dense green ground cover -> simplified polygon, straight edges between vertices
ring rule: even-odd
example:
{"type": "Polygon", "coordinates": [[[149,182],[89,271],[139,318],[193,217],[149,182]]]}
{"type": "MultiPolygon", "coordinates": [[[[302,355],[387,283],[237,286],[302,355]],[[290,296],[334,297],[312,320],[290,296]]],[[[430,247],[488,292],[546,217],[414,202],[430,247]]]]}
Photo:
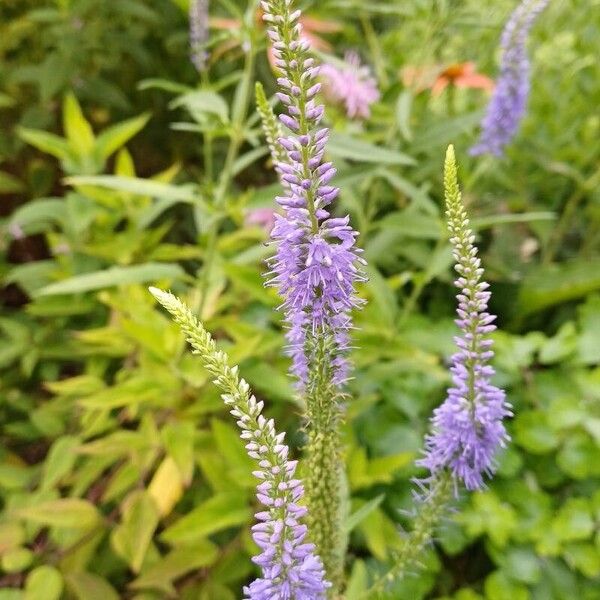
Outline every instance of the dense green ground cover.
{"type": "MultiPolygon", "coordinates": [[[[87,600],[183,598],[234,599],[251,575],[253,486],[249,459],[208,377],[184,347],[183,339],[146,290],[148,283],[172,288],[194,307],[300,451],[303,437],[285,360],[275,292],[263,287],[266,229],[248,216],[272,204],[277,188],[254,104],[254,81],[262,81],[269,95],[274,89],[262,27],[245,0],[213,0],[209,67],[200,77],[188,59],[187,0],[4,0],[0,5],[0,417],[0,600],[77,598],[87,600]]],[[[495,366],[516,412],[509,425],[513,440],[489,489],[463,498],[424,559],[424,569],[389,592],[396,599],[440,598],[505,600],[600,599],[600,64],[600,1],[552,0],[532,34],[533,83],[528,115],[505,159],[468,157],[487,98],[481,90],[450,87],[439,95],[403,83],[403,70],[472,61],[483,75],[496,76],[498,33],[514,3],[507,0],[322,0],[305,3],[309,17],[329,21],[326,55],[356,49],[375,72],[382,95],[367,121],[349,120],[338,107],[326,106],[334,133],[329,151],[339,168],[340,209],[350,212],[368,261],[370,281],[360,291],[370,303],[357,317],[355,377],[349,388],[346,461],[351,498],[348,600],[358,597],[367,580],[382,569],[402,540],[396,529],[409,523],[402,510],[410,505],[410,481],[431,410],[443,400],[455,326],[451,260],[441,206],[441,167],[446,144],[456,144],[465,192],[493,292],[492,309],[499,314],[495,366]]]]}

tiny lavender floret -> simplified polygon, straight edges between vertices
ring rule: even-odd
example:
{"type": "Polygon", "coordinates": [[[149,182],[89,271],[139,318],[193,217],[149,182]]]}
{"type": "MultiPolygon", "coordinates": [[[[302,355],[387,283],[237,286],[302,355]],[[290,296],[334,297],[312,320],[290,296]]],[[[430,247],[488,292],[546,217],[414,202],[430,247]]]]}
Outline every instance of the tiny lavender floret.
{"type": "Polygon", "coordinates": [[[503,53],[500,72],[495,90],[489,103],[482,124],[482,130],[479,141],[471,150],[471,154],[476,155],[488,153],[498,156],[503,154],[505,146],[509,144],[516,133],[526,110],[526,106],[530,88],[530,64],[527,52],[527,38],[536,18],[548,4],[549,0],[522,0],[506,23],[501,39],[503,53]]]}
{"type": "Polygon", "coordinates": [[[288,159],[278,162],[276,167],[284,184],[285,193],[276,200],[284,209],[284,215],[277,215],[271,236],[277,247],[277,254],[270,262],[270,284],[276,286],[284,301],[282,305],[288,328],[289,353],[292,358],[292,372],[297,378],[301,388],[307,384],[311,359],[308,341],[318,336],[328,336],[335,348],[333,382],[339,386],[348,378],[348,365],[345,355],[349,345],[350,310],[360,304],[354,289],[355,282],[365,279],[360,269],[364,263],[355,244],[357,234],[349,224],[349,217],[331,218],[327,208],[339,193],[339,189],[331,184],[336,171],[332,164],[324,161],[325,148],[329,135],[328,129],[319,127],[325,108],[315,101],[321,86],[316,80],[319,70],[308,53],[308,44],[301,36],[300,11],[290,12],[290,0],[269,0],[262,2],[264,20],[269,24],[267,32],[272,43],[275,66],[281,70],[278,97],[287,111],[278,117],[290,133],[280,138],[279,142],[288,159]]]}
{"type": "Polygon", "coordinates": [[[229,367],[227,355],[217,349],[215,342],[186,305],[173,295],[155,288],[150,288],[151,293],[170,312],[196,353],[200,355],[205,367],[214,378],[215,385],[223,391],[222,397],[241,430],[240,437],[245,440],[248,453],[257,463],[259,468],[253,474],[261,481],[257,487],[257,498],[265,509],[255,515],[259,522],[253,526],[253,538],[262,551],[252,560],[262,568],[262,577],[243,590],[247,600],[324,600],[329,583],[324,580],[325,574],[320,558],[314,553],[314,544],[304,543],[308,528],[300,522],[308,510],[298,504],[304,493],[302,483],[295,476],[297,461],[289,459],[289,448],[284,442],[284,433],[276,433],[273,420],[268,420],[261,414],[264,402],[255,400],[246,381],[239,378],[237,367],[229,367]]]}
{"type": "Polygon", "coordinates": [[[326,63],[321,66],[320,76],[324,83],[323,90],[326,98],[336,103],[344,104],[347,116],[351,118],[360,118],[367,119],[370,115],[370,106],[379,99],[380,95],[377,87],[377,83],[371,74],[369,67],[361,64],[359,55],[355,52],[346,52],[344,64],[339,67],[333,64],[326,63]]]}
{"type": "Polygon", "coordinates": [[[496,455],[509,439],[502,420],[511,413],[503,391],[491,384],[490,379],[495,372],[488,362],[493,355],[489,334],[496,328],[493,324],[495,317],[488,312],[487,307],[490,296],[487,283],[482,281],[483,271],[465,209],[462,203],[457,178],[454,151],[451,145],[447,153],[445,167],[446,211],[458,278],[454,284],[460,289],[458,296],[457,322],[462,334],[454,339],[459,350],[453,357],[451,367],[453,386],[449,388],[445,402],[435,410],[432,420],[433,431],[426,439],[424,458],[418,462],[435,474],[448,466],[456,479],[462,480],[469,491],[483,487],[483,475],[493,475],[496,455]]]}

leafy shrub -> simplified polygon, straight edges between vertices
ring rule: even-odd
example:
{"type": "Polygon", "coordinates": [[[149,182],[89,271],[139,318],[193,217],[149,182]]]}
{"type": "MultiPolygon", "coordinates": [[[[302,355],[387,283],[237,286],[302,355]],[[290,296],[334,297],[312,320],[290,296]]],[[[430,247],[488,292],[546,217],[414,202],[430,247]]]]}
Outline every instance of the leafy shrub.
{"type": "MultiPolygon", "coordinates": [[[[213,23],[210,66],[199,82],[188,60],[186,2],[4,2],[0,13],[8,28],[0,43],[0,113],[7,126],[0,136],[2,210],[0,348],[0,499],[0,599],[233,598],[253,574],[249,558],[255,550],[248,532],[254,504],[250,463],[205,372],[185,351],[182,337],[145,291],[148,283],[170,286],[188,300],[289,435],[295,451],[304,440],[282,350],[281,329],[273,309],[279,301],[261,278],[267,232],[250,217],[271,204],[276,189],[252,96],[254,78],[263,81],[269,96],[273,89],[262,31],[245,2],[211,3],[211,17],[238,21],[213,23]]],[[[600,72],[595,58],[600,21],[594,9],[569,0],[552,4],[533,34],[534,79],[528,118],[505,160],[464,159],[462,178],[494,290],[502,332],[495,334],[497,378],[514,404],[511,445],[490,488],[465,499],[424,559],[425,569],[390,590],[389,598],[524,599],[596,598],[600,573],[600,345],[600,278],[598,186],[600,72]]],[[[335,130],[329,150],[339,168],[342,208],[350,212],[371,267],[362,293],[370,302],[357,319],[355,365],[345,430],[350,506],[349,600],[360,596],[368,578],[382,571],[402,540],[395,532],[410,501],[410,482],[431,409],[443,399],[454,327],[449,245],[444,231],[439,174],[443,148],[452,140],[464,154],[474,139],[486,97],[480,90],[450,88],[437,98],[402,82],[401,69],[476,60],[478,71],[494,76],[497,35],[513,3],[363,2],[333,0],[311,4],[309,14],[339,24],[324,34],[336,55],[357,46],[376,74],[382,95],[367,121],[350,120],[331,106],[335,130]]]]}

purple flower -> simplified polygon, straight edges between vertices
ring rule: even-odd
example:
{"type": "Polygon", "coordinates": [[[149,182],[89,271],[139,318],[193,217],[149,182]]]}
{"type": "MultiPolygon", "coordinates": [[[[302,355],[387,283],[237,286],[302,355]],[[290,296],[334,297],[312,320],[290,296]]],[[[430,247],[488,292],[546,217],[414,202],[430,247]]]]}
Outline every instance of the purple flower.
{"type": "Polygon", "coordinates": [[[458,296],[457,322],[462,334],[454,339],[459,350],[452,358],[451,372],[453,385],[448,390],[447,397],[443,404],[435,410],[432,420],[433,432],[425,438],[425,456],[418,462],[435,474],[448,466],[456,479],[462,480],[469,491],[483,487],[483,474],[491,476],[495,467],[495,458],[499,449],[504,447],[509,438],[502,420],[511,414],[504,392],[489,381],[494,372],[488,361],[493,357],[489,335],[495,328],[495,317],[488,312],[487,307],[490,296],[487,283],[482,281],[483,271],[465,209],[462,203],[457,181],[453,147],[449,147],[446,162],[445,184],[448,222],[458,278],[454,284],[460,289],[458,296]]]}
{"type": "MultiPolygon", "coordinates": [[[[257,497],[266,510],[256,513],[257,522],[252,528],[252,537],[262,551],[252,559],[262,569],[262,575],[244,589],[244,595],[249,600],[324,600],[329,583],[325,581],[325,574],[321,560],[315,553],[313,544],[304,542],[308,528],[300,522],[308,510],[298,504],[304,493],[301,481],[294,478],[297,462],[288,459],[289,447],[283,443],[284,434],[276,434],[272,420],[267,421],[264,417],[258,416],[258,431],[247,427],[247,422],[244,418],[244,411],[235,408],[230,412],[240,419],[238,423],[242,429],[241,437],[247,441],[246,448],[250,456],[259,462],[260,470],[253,473],[261,482],[257,487],[257,497]]],[[[257,403],[252,396],[250,403],[262,409],[262,402],[257,403]]]]}
{"type": "Polygon", "coordinates": [[[308,43],[301,39],[300,11],[290,13],[287,0],[263,1],[264,19],[269,24],[268,33],[272,43],[275,63],[282,72],[278,79],[279,89],[278,97],[288,111],[278,118],[291,132],[278,140],[287,160],[276,163],[276,167],[284,187],[284,194],[275,200],[284,208],[284,215],[276,215],[271,237],[277,248],[276,254],[269,262],[269,284],[275,286],[283,299],[282,308],[287,326],[288,353],[292,358],[291,372],[296,376],[300,389],[306,385],[316,351],[315,342],[327,344],[331,351],[331,381],[340,386],[348,377],[347,351],[349,343],[349,331],[352,327],[349,311],[361,304],[355,293],[355,282],[364,280],[362,269],[364,262],[355,243],[357,234],[349,224],[349,217],[331,218],[328,207],[339,194],[339,189],[330,184],[336,172],[332,164],[324,161],[325,148],[329,135],[328,129],[319,127],[325,109],[315,101],[322,84],[315,81],[319,71],[308,52],[308,43]]]}
{"type": "Polygon", "coordinates": [[[495,89],[482,122],[482,132],[476,145],[471,148],[470,153],[476,155],[487,153],[499,156],[503,154],[504,148],[513,138],[525,113],[530,87],[530,65],[526,46],[528,34],[537,17],[546,6],[549,0],[522,0],[518,7],[514,10],[506,24],[501,39],[503,53],[500,72],[495,89]]]}
{"type": "Polygon", "coordinates": [[[338,67],[333,64],[324,64],[321,68],[320,75],[325,84],[323,90],[326,97],[333,102],[345,104],[347,116],[351,118],[368,118],[370,114],[370,106],[380,98],[376,80],[372,76],[370,70],[367,66],[361,66],[359,55],[355,52],[347,52],[345,56],[345,65],[338,67]]]}

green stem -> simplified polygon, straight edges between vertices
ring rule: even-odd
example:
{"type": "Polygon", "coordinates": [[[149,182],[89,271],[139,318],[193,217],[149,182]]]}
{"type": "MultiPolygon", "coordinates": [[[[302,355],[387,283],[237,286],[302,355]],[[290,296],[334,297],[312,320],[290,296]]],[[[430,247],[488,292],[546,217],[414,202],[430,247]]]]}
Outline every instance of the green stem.
{"type": "Polygon", "coordinates": [[[324,335],[320,335],[313,343],[315,347],[309,351],[314,352],[315,359],[311,376],[306,391],[306,403],[308,438],[306,449],[306,464],[305,487],[309,510],[307,519],[311,540],[315,543],[326,570],[328,580],[332,583],[331,596],[335,596],[342,584],[345,551],[343,531],[343,493],[344,487],[341,483],[344,476],[343,468],[341,436],[340,432],[341,408],[337,398],[339,393],[332,384],[330,340],[324,335]]]}
{"type": "Polygon", "coordinates": [[[382,577],[376,581],[373,585],[364,595],[360,596],[360,600],[372,599],[382,594],[385,590],[386,586],[396,580],[401,579],[417,566],[424,550],[431,541],[439,521],[452,494],[453,483],[452,478],[448,472],[442,472],[429,485],[428,495],[420,506],[413,524],[413,529],[405,538],[403,546],[396,556],[394,562],[394,566],[382,577]]]}

